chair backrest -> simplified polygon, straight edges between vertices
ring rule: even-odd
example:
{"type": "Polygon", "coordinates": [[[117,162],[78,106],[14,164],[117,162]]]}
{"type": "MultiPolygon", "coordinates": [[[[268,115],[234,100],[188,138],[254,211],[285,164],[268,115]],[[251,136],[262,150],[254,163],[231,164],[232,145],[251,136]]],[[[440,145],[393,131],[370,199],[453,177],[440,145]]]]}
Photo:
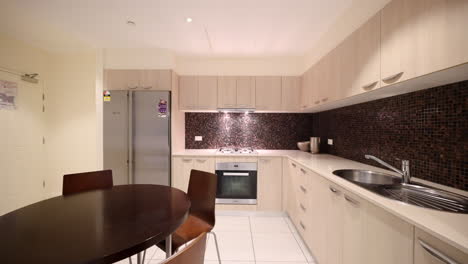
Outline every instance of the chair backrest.
{"type": "Polygon", "coordinates": [[[166,260],[161,263],[165,264],[204,264],[204,258],[206,246],[206,233],[202,233],[189,244],[184,248],[166,260]]]}
{"type": "Polygon", "coordinates": [[[62,195],[68,195],[81,192],[99,189],[111,188],[113,185],[112,170],[105,170],[101,171],[87,172],[83,173],[69,174],[63,176],[63,186],[62,195]]]}
{"type": "Polygon", "coordinates": [[[190,214],[194,215],[202,219],[214,227],[215,221],[215,208],[217,185],[217,178],[216,174],[211,173],[197,170],[191,170],[190,178],[189,183],[188,190],[187,194],[191,202],[190,214]]]}

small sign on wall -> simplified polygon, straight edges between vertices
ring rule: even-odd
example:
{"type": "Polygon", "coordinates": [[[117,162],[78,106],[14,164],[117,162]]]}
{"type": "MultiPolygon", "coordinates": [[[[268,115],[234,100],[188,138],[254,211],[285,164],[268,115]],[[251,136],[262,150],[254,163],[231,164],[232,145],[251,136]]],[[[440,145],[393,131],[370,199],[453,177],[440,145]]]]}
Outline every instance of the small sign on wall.
{"type": "Polygon", "coordinates": [[[8,81],[0,80],[0,109],[15,109],[16,105],[17,87],[17,83],[8,81]]]}
{"type": "Polygon", "coordinates": [[[103,96],[104,102],[110,102],[111,100],[111,95],[110,91],[106,90],[108,91],[104,91],[103,96]]]}

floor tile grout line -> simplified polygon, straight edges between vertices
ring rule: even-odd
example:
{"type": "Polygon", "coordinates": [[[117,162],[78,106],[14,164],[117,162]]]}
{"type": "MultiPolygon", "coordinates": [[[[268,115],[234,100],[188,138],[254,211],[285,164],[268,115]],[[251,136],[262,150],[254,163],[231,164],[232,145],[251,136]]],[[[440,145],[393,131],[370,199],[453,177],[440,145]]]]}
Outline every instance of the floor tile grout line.
{"type": "Polygon", "coordinates": [[[248,217],[249,223],[249,227],[251,236],[252,250],[253,250],[254,262],[256,264],[257,261],[256,260],[255,245],[254,247],[253,234],[252,229],[251,216],[248,217]]]}

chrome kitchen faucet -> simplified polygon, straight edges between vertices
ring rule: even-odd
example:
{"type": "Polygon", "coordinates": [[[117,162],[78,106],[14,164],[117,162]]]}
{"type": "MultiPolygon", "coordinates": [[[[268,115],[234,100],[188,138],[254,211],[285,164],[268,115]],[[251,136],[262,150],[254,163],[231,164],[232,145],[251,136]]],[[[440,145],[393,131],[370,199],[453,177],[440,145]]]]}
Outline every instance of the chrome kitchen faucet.
{"type": "Polygon", "coordinates": [[[402,169],[400,170],[394,167],[380,159],[374,156],[370,155],[365,155],[365,158],[374,160],[380,164],[398,173],[402,176],[402,182],[408,184],[411,182],[411,178],[409,166],[409,160],[402,160],[402,169]]]}

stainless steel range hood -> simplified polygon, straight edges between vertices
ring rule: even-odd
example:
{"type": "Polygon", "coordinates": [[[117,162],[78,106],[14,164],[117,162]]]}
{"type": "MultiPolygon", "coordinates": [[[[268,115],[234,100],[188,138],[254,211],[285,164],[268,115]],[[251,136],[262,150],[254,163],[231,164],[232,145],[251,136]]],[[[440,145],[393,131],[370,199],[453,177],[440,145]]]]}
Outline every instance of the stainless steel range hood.
{"type": "Polygon", "coordinates": [[[255,111],[257,109],[253,108],[217,108],[218,113],[219,112],[226,113],[251,113],[255,111]]]}

